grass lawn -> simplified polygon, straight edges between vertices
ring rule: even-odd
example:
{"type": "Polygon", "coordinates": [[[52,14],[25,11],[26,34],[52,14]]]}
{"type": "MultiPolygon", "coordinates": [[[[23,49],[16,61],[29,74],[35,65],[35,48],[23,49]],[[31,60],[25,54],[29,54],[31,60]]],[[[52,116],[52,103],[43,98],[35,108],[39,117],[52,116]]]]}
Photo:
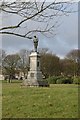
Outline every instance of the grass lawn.
{"type": "Polygon", "coordinates": [[[22,83],[3,83],[2,98],[2,117],[5,118],[78,118],[78,85],[70,84],[55,84],[50,86],[49,88],[45,87],[21,87],[20,84],[22,83]]]}

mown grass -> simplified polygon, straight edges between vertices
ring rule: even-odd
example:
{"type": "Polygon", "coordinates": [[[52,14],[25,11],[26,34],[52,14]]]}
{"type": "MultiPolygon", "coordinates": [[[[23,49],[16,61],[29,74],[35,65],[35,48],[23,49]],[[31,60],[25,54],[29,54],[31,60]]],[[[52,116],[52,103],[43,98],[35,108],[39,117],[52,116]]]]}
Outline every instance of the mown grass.
{"type": "Polygon", "coordinates": [[[52,85],[48,88],[44,87],[24,87],[20,86],[20,83],[3,83],[2,98],[2,103],[3,101],[2,108],[2,117],[5,118],[78,118],[78,85],[70,84],[65,85],[61,84],[56,84],[52,85]]]}

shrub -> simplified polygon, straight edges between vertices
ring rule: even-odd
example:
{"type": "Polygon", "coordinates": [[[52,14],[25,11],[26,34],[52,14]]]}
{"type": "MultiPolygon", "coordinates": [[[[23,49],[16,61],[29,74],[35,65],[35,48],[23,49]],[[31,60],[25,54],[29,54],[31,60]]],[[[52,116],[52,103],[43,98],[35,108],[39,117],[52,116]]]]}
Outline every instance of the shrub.
{"type": "Polygon", "coordinates": [[[74,77],[73,79],[73,83],[76,84],[80,84],[80,77],[76,76],[78,77],[74,77]]]}
{"type": "Polygon", "coordinates": [[[53,77],[49,77],[47,80],[49,84],[72,84],[73,83],[73,79],[71,77],[59,76],[51,76],[53,77]]]}
{"type": "Polygon", "coordinates": [[[73,82],[74,81],[70,78],[63,78],[62,80],[62,84],[72,84],[73,82]]]}
{"type": "Polygon", "coordinates": [[[62,82],[59,78],[56,82],[56,84],[62,84],[62,82]]]}
{"type": "Polygon", "coordinates": [[[47,78],[48,83],[51,84],[56,84],[56,82],[58,78],[57,76],[54,76],[47,78]]]}
{"type": "Polygon", "coordinates": [[[62,76],[54,76],[47,78],[48,83],[51,84],[56,84],[58,79],[62,79],[62,76]]]}

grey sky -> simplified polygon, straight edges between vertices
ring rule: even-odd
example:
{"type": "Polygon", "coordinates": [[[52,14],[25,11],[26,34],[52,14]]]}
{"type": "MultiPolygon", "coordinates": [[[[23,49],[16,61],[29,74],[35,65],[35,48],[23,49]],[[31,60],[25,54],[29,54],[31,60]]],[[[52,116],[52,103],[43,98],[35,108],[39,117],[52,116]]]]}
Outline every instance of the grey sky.
{"type": "MultiPolygon", "coordinates": [[[[55,32],[57,33],[55,37],[51,38],[47,38],[42,35],[38,35],[39,41],[39,48],[46,48],[46,47],[55,54],[62,58],[67,54],[70,50],[78,48],[78,13],[73,13],[68,16],[64,16],[60,18],[62,19],[58,20],[60,21],[58,22],[62,24],[57,28],[55,32]]],[[[2,48],[7,51],[7,53],[11,54],[16,52],[20,50],[21,49],[25,49],[32,50],[33,48],[33,44],[31,40],[26,39],[18,37],[8,35],[4,35],[2,38],[2,48]]],[[[76,3],[74,6],[75,11],[76,10],[78,9],[78,5],[76,3]]],[[[14,22],[15,20],[18,21],[18,18],[14,17],[14,22]]],[[[10,24],[12,24],[13,18],[11,21],[10,19],[10,24]]],[[[6,21],[6,23],[9,23],[9,21],[6,21]]],[[[35,24],[31,25],[31,27],[35,26],[33,25],[35,24]]],[[[30,26],[30,23],[29,24],[30,26]]]]}

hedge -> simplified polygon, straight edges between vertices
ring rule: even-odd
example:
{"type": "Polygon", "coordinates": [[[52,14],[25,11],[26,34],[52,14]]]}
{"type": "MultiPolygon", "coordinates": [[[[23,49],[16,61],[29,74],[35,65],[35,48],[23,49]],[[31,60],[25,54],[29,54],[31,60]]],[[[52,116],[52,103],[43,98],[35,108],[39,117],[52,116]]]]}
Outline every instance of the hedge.
{"type": "Polygon", "coordinates": [[[73,79],[71,77],[59,76],[51,76],[53,77],[49,77],[47,80],[49,84],[72,84],[73,83],[73,79]]]}

